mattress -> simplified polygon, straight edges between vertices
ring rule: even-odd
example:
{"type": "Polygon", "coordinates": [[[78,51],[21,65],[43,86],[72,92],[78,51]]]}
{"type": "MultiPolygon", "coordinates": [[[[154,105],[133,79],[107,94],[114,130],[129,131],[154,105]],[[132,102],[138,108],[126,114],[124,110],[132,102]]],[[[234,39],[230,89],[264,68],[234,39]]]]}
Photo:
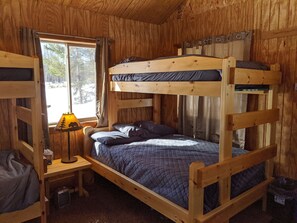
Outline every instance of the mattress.
{"type": "MultiPolygon", "coordinates": [[[[146,73],[142,73],[120,74],[116,74],[112,76],[112,81],[221,81],[221,70],[197,70],[195,71],[186,71],[168,72],[146,73]]],[[[253,61],[244,61],[236,60],[236,67],[239,68],[255,69],[262,70],[268,70],[267,66],[261,63],[253,61]]],[[[158,58],[158,60],[166,59],[171,58],[178,58],[176,57],[164,57],[162,58],[158,58]]],[[[124,62],[126,63],[131,62],[135,62],[135,60],[129,60],[124,62]]],[[[188,57],[194,55],[185,55],[180,57],[188,57]]]]}
{"type": "Polygon", "coordinates": [[[24,163],[18,159],[14,151],[10,150],[4,150],[0,152],[0,214],[2,213],[14,211],[23,209],[31,205],[36,202],[39,198],[39,182],[37,174],[31,165],[24,163]]]}
{"type": "Polygon", "coordinates": [[[29,81],[33,80],[33,71],[32,69],[24,68],[0,68],[0,81],[29,81]]]}
{"type": "MultiPolygon", "coordinates": [[[[207,166],[218,162],[219,148],[218,144],[190,138],[185,136],[175,134],[159,138],[150,139],[142,141],[119,145],[111,146],[107,146],[95,141],[91,154],[94,158],[146,187],[182,207],[188,209],[188,193],[189,167],[192,162],[197,161],[202,161],[207,166]]],[[[233,176],[232,177],[231,197],[236,196],[264,180],[264,165],[261,164],[248,169],[233,176]]],[[[204,212],[206,213],[219,205],[218,200],[218,183],[206,187],[205,192],[204,212]]],[[[232,156],[236,156],[248,152],[238,148],[233,148],[232,156]]]]}
{"type": "Polygon", "coordinates": [[[200,71],[185,71],[171,72],[149,73],[144,73],[122,74],[117,74],[112,76],[112,80],[115,81],[168,81],[220,81],[221,79],[221,75],[219,70],[202,70],[200,71]]]}

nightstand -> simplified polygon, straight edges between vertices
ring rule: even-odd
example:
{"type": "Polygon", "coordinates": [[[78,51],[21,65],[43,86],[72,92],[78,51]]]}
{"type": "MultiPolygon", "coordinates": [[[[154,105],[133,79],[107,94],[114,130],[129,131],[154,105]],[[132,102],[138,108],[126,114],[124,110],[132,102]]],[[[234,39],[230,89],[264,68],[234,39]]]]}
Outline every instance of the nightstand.
{"type": "Polygon", "coordinates": [[[47,173],[44,174],[46,195],[49,199],[50,189],[49,178],[59,176],[66,174],[78,172],[78,186],[79,196],[84,196],[82,195],[88,196],[88,192],[83,188],[83,170],[90,168],[91,165],[92,164],[80,156],[76,156],[78,160],[76,162],[72,163],[62,163],[60,159],[53,160],[52,164],[47,166],[47,173]]]}

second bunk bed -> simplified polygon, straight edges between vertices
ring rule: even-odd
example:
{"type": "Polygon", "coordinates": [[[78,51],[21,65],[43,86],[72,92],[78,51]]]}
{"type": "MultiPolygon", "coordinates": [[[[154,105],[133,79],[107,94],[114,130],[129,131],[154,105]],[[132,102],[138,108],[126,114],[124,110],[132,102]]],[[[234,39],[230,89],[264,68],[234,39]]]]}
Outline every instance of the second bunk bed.
{"type": "MultiPolygon", "coordinates": [[[[111,79],[110,84],[109,129],[118,121],[118,111],[121,109],[137,107],[153,107],[153,122],[160,123],[160,94],[215,96],[220,97],[221,109],[220,114],[220,140],[218,148],[218,162],[207,165],[199,159],[189,163],[189,170],[188,174],[186,207],[170,200],[132,179],[124,173],[111,168],[107,163],[96,160],[92,148],[97,138],[90,139],[95,133],[103,129],[84,128],[85,138],[84,148],[85,156],[92,164],[92,169],[175,222],[226,222],[233,216],[260,198],[265,200],[268,186],[272,180],[273,160],[277,152],[277,147],[275,143],[275,124],[278,119],[279,113],[277,106],[277,88],[281,80],[281,74],[279,70],[279,65],[272,65],[270,70],[252,67],[252,69],[245,66],[240,68],[236,67],[236,60],[232,57],[224,59],[198,56],[192,56],[168,58],[157,60],[145,61],[120,64],[109,69],[111,79]],[[265,138],[265,146],[237,156],[232,156],[232,134],[234,130],[262,125],[266,125],[264,134],[265,138]],[[265,161],[265,179],[246,190],[242,191],[235,196],[231,195],[231,177],[265,161]],[[265,110],[240,113],[234,113],[234,97],[235,93],[248,94],[267,94],[267,102],[265,110]],[[205,188],[216,183],[218,184],[218,195],[219,205],[205,212],[205,188]],[[133,92],[153,94],[153,98],[145,99],[120,100],[115,92],[133,92]],[[182,72],[182,80],[167,80],[155,81],[160,75],[171,76],[176,72],[182,72]],[[192,77],[194,71],[198,71],[198,76],[202,77],[202,81],[190,79],[183,79],[184,72],[188,72],[192,77]],[[241,91],[236,90],[237,85],[241,85],[241,91]],[[245,90],[244,86],[248,89],[251,85],[253,90],[245,90]],[[140,80],[144,74],[146,78],[140,80]]],[[[115,147],[107,147],[113,150],[119,149],[116,144],[115,147]]],[[[143,150],[146,145],[140,143],[143,150]]]]}
{"type": "Polygon", "coordinates": [[[7,100],[8,110],[8,127],[7,132],[9,132],[10,138],[10,148],[1,148],[0,153],[1,158],[0,167],[1,171],[0,178],[1,189],[0,193],[1,197],[0,214],[0,223],[23,222],[40,217],[40,222],[46,222],[44,183],[44,166],[42,140],[41,113],[40,77],[39,70],[39,59],[31,57],[0,51],[0,100],[7,100]],[[20,135],[19,127],[21,122],[25,123],[32,128],[27,132],[32,132],[30,139],[26,141],[20,135]],[[26,99],[30,105],[25,106],[17,103],[17,99],[26,99]]]}

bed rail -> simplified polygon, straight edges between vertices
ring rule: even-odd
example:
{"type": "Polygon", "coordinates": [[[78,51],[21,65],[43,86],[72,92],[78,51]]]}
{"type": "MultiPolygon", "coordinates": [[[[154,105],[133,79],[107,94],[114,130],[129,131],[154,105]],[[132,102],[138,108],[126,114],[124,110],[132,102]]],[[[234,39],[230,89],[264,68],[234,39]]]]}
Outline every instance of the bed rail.
{"type": "Polygon", "coordinates": [[[210,212],[202,216],[198,216],[193,222],[198,223],[208,223],[227,222],[230,218],[238,213],[256,201],[262,198],[264,193],[266,193],[268,185],[272,182],[273,178],[270,178],[266,180],[247,191],[223,204],[217,208],[210,212]]]}
{"type": "Polygon", "coordinates": [[[229,220],[229,218],[233,216],[257,200],[264,196],[264,192],[267,188],[268,184],[272,181],[271,177],[254,187],[240,195],[220,205],[220,206],[204,215],[203,212],[203,196],[205,187],[214,183],[218,182],[223,178],[229,177],[235,174],[245,170],[253,166],[264,162],[272,158],[276,155],[277,149],[276,145],[267,147],[253,151],[246,154],[205,167],[199,162],[195,162],[190,165],[189,198],[189,222],[223,222],[229,220]]]}
{"type": "Polygon", "coordinates": [[[35,97],[35,85],[34,81],[0,81],[0,99],[15,98],[31,98],[35,97]]]}
{"type": "Polygon", "coordinates": [[[0,63],[0,67],[4,67],[9,68],[13,67],[14,68],[34,68],[35,64],[34,65],[34,60],[32,60],[32,57],[11,53],[10,52],[0,51],[0,56],[1,60],[0,63]]]}
{"type": "Polygon", "coordinates": [[[230,84],[240,84],[251,85],[249,84],[258,85],[276,85],[281,83],[281,73],[278,71],[271,71],[259,70],[251,69],[235,68],[231,68],[230,76],[230,84]]]}
{"type": "Polygon", "coordinates": [[[222,69],[222,63],[223,59],[217,58],[198,56],[188,56],[186,57],[177,57],[160,59],[156,60],[152,60],[140,62],[135,62],[125,63],[119,64],[109,69],[109,75],[118,74],[141,73],[166,72],[183,71],[201,70],[218,69],[222,69]]]}
{"type": "Polygon", "coordinates": [[[279,109],[275,109],[270,109],[258,111],[239,113],[227,115],[228,121],[228,130],[235,130],[239,129],[252,127],[257,126],[262,124],[273,123],[279,120],[279,109]]]}
{"type": "Polygon", "coordinates": [[[197,176],[194,178],[197,179],[195,183],[198,187],[205,187],[219,181],[220,179],[228,177],[238,173],[253,166],[261,163],[267,160],[272,158],[276,155],[277,151],[277,145],[271,145],[273,146],[268,146],[261,149],[258,149],[250,152],[215,164],[202,168],[192,171],[198,171],[193,175],[197,176]]]}
{"type": "Polygon", "coordinates": [[[40,214],[37,213],[41,213],[41,204],[39,201],[37,202],[25,209],[16,211],[11,213],[12,212],[0,214],[0,222],[3,223],[22,222],[37,218],[38,217],[40,217],[40,214]]]}
{"type": "Polygon", "coordinates": [[[120,82],[110,81],[110,87],[111,91],[122,92],[148,93],[162,94],[177,95],[188,95],[211,96],[220,96],[221,86],[220,81],[206,82],[208,81],[200,82],[179,81],[175,82],[120,82]]]}

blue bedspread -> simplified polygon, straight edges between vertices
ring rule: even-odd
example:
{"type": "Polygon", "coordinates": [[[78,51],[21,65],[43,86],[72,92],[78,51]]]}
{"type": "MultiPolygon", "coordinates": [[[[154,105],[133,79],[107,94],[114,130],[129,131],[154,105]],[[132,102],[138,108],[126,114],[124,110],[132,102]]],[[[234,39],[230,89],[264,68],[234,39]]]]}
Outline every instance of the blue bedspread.
{"type": "MultiPolygon", "coordinates": [[[[195,161],[202,161],[206,166],[218,162],[218,144],[194,139],[180,135],[172,135],[164,137],[120,145],[112,146],[107,146],[96,142],[92,152],[92,157],[118,171],[171,201],[184,208],[188,209],[188,195],[189,165],[195,161]]],[[[264,179],[264,165],[259,165],[248,169],[232,177],[231,197],[233,197],[252,187],[264,179]]],[[[207,212],[218,206],[218,188],[216,183],[207,187],[205,191],[204,211],[207,212]]],[[[238,148],[233,148],[233,156],[235,156],[248,152],[238,148]]]]}

